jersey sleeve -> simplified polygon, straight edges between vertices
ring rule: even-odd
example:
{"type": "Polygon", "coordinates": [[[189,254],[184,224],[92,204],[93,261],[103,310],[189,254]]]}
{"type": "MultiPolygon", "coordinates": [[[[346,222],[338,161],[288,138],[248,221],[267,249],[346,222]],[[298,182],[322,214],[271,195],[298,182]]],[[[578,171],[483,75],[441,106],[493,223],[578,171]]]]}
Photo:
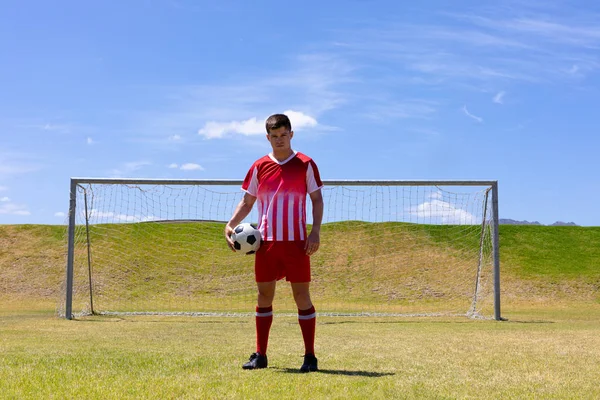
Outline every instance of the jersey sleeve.
{"type": "Polygon", "coordinates": [[[251,195],[257,198],[258,186],[258,168],[255,163],[250,169],[247,174],[243,182],[242,186],[242,190],[251,195]]]}
{"type": "Polygon", "coordinates": [[[308,194],[309,194],[323,187],[323,184],[321,180],[319,171],[317,166],[315,162],[311,159],[308,164],[306,180],[307,186],[307,190],[308,194]]]}

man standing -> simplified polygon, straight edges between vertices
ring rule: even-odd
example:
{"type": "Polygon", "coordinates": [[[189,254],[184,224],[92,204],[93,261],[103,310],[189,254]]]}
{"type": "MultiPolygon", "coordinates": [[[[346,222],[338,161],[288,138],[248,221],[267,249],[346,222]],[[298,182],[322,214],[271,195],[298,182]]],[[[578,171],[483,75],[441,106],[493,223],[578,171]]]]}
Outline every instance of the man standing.
{"type": "Polygon", "coordinates": [[[320,242],[320,230],[323,213],[322,184],[317,166],[311,158],[290,148],[294,133],[289,118],[282,114],[274,114],[266,120],[267,139],[271,144],[272,152],[253,163],[241,187],[245,193],[225,228],[225,237],[230,248],[235,251],[231,237],[233,230],[251,211],[254,204],[258,199],[259,226],[263,242],[255,256],[255,275],[258,292],[256,311],[256,322],[257,348],[243,369],[267,368],[267,349],[269,333],[273,318],[273,302],[277,280],[284,278],[290,282],[298,311],[298,318],[305,346],[304,362],[300,369],[301,372],[317,371],[318,367],[314,349],[316,313],[310,297],[310,256],[318,250],[320,242]],[[312,202],[312,229],[307,236],[306,202],[307,194],[312,202]]]}

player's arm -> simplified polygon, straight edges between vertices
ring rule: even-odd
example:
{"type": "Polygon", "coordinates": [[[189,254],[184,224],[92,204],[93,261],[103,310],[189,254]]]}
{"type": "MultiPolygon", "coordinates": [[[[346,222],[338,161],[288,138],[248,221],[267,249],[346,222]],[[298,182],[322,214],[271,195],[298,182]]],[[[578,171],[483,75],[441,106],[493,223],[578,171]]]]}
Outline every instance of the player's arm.
{"type": "Polygon", "coordinates": [[[237,206],[231,218],[225,227],[225,237],[228,244],[232,251],[235,251],[233,242],[231,238],[234,229],[251,211],[256,199],[257,198],[246,192],[240,202],[237,206]]]}
{"type": "Polygon", "coordinates": [[[305,248],[307,255],[311,255],[315,253],[319,248],[320,244],[320,232],[323,215],[324,204],[321,189],[319,189],[309,194],[312,204],[312,215],[313,219],[312,224],[311,231],[306,241],[305,248]]]}

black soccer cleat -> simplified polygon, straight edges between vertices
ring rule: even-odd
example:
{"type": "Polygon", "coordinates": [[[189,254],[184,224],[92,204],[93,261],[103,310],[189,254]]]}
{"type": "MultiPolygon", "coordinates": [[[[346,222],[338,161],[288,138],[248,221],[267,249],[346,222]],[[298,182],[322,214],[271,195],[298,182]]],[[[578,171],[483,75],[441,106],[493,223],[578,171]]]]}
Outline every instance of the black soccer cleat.
{"type": "Polygon", "coordinates": [[[243,364],[242,368],[245,369],[256,369],[267,368],[268,364],[267,356],[265,355],[261,355],[261,354],[257,352],[252,354],[251,355],[249,361],[244,364],[243,364]]]}
{"type": "Polygon", "coordinates": [[[318,369],[318,361],[314,354],[306,354],[304,357],[304,362],[300,369],[300,372],[305,373],[303,372],[308,372],[317,371],[318,369]]]}

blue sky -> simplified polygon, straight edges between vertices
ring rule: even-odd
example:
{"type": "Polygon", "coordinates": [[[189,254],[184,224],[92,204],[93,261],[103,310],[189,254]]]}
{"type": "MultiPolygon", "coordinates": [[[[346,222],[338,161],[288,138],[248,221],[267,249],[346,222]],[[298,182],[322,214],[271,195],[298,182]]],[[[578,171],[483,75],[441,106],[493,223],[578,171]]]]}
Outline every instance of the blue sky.
{"type": "Polygon", "coordinates": [[[498,179],[501,217],[551,224],[557,220],[600,226],[599,102],[600,98],[600,3],[593,1],[393,1],[198,1],[174,0],[105,2],[4,0],[0,18],[0,224],[65,223],[70,177],[213,178],[242,179],[252,162],[269,151],[262,122],[271,113],[290,111],[295,132],[293,147],[315,158],[325,179],[498,179]]]}

